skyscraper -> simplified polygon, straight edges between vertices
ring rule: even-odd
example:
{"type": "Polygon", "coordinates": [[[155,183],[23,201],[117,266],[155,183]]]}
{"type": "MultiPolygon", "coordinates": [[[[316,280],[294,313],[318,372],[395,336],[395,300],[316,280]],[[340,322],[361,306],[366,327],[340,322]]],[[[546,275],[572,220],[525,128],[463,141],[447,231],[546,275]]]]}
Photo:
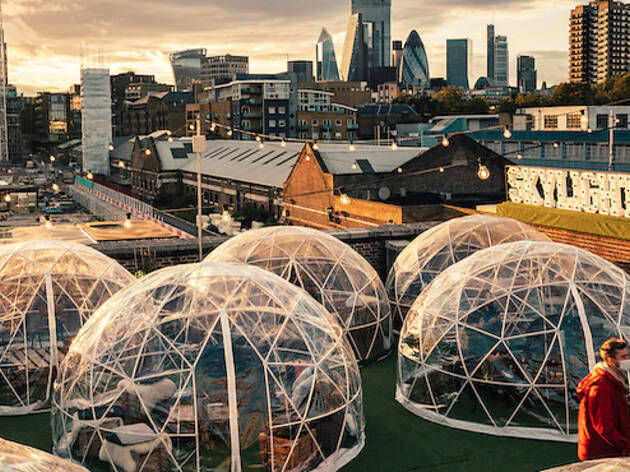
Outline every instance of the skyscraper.
{"type": "Polygon", "coordinates": [[[201,71],[201,59],[206,56],[206,49],[192,49],[173,53],[170,56],[170,61],[172,66],[176,88],[179,92],[191,90],[193,81],[200,81],[201,71]]]}
{"type": "Polygon", "coordinates": [[[517,60],[517,77],[519,92],[526,93],[534,92],[537,88],[537,72],[535,66],[535,58],[531,56],[518,55],[517,60]]]}
{"type": "Polygon", "coordinates": [[[287,66],[287,71],[291,73],[291,72],[296,74],[298,83],[310,83],[314,82],[313,69],[313,65],[312,61],[306,60],[296,60],[292,61],[288,61],[287,66]]]}
{"type": "Polygon", "coordinates": [[[447,81],[449,86],[460,87],[460,88],[469,89],[469,83],[468,76],[472,61],[472,41],[469,39],[449,39],[447,42],[447,81]]]}
{"type": "Polygon", "coordinates": [[[368,49],[366,41],[366,37],[368,33],[368,28],[364,25],[362,14],[359,13],[350,15],[345,38],[341,73],[344,81],[367,81],[368,77],[368,49]]]}
{"type": "Polygon", "coordinates": [[[336,56],[332,37],[324,27],[316,44],[316,60],[317,64],[316,71],[318,81],[339,81],[339,74],[336,56]]]}
{"type": "Polygon", "coordinates": [[[487,72],[486,77],[491,84],[493,83],[495,75],[495,32],[494,25],[487,25],[487,72]]]}
{"type": "Polygon", "coordinates": [[[404,50],[403,49],[403,45],[402,41],[393,41],[392,46],[392,66],[396,68],[399,68],[400,62],[401,61],[404,50]]]}
{"type": "Polygon", "coordinates": [[[430,83],[429,66],[426,52],[420,37],[416,31],[412,30],[406,41],[398,70],[398,82],[406,86],[410,86],[419,89],[429,88],[430,83]]]}
{"type": "Polygon", "coordinates": [[[630,13],[630,5],[618,1],[608,0],[594,0],[587,4],[578,6],[571,11],[569,40],[570,46],[569,55],[570,59],[569,76],[571,82],[584,82],[595,84],[613,76],[625,74],[630,71],[630,58],[628,52],[630,45],[630,31],[628,27],[628,17],[630,13]]]}
{"type": "Polygon", "coordinates": [[[221,80],[219,79],[231,80],[235,74],[245,74],[249,73],[249,56],[237,56],[229,54],[216,56],[204,57],[201,58],[201,70],[200,79],[203,84],[207,85],[211,84],[212,80],[221,80]]]}
{"type": "Polygon", "coordinates": [[[495,60],[494,58],[495,72],[493,86],[500,87],[509,87],[509,55],[507,37],[498,35],[495,38],[495,60]]]}
{"type": "Polygon", "coordinates": [[[365,26],[365,40],[368,51],[368,67],[387,67],[391,65],[391,0],[351,0],[351,14],[361,14],[363,23],[365,26]]]}

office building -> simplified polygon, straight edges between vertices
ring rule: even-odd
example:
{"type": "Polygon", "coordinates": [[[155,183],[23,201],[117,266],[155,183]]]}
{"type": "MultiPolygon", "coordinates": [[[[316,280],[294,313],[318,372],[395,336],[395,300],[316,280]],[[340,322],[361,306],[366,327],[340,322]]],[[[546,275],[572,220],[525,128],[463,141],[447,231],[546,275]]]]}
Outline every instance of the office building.
{"type": "Polygon", "coordinates": [[[495,32],[494,25],[487,25],[487,72],[486,77],[491,86],[494,80],[495,74],[495,32]]]}
{"type": "Polygon", "coordinates": [[[288,61],[287,65],[287,69],[289,73],[295,73],[297,77],[297,81],[300,83],[309,83],[314,82],[313,69],[313,65],[312,61],[304,60],[295,60],[293,61],[288,61]]]}
{"type": "MultiPolygon", "coordinates": [[[[334,93],[331,102],[344,105],[354,108],[370,103],[372,98],[372,93],[367,87],[367,82],[326,81],[308,84],[308,88],[314,90],[319,90],[334,93]]],[[[306,87],[300,85],[301,90],[306,87]]]]}
{"type": "Polygon", "coordinates": [[[368,29],[364,26],[362,14],[358,13],[350,16],[346,33],[343,55],[341,75],[344,81],[368,81],[368,50],[366,34],[368,29]]]}
{"type": "Polygon", "coordinates": [[[391,0],[351,0],[351,14],[361,14],[365,30],[365,39],[368,51],[368,68],[375,67],[387,67],[391,66],[391,0]]]}
{"type": "Polygon", "coordinates": [[[148,95],[153,95],[165,92],[173,91],[173,85],[154,83],[141,83],[131,83],[126,87],[125,92],[125,100],[132,101],[138,100],[148,95]]]}
{"type": "Polygon", "coordinates": [[[447,42],[447,79],[448,85],[465,89],[469,89],[469,73],[472,62],[472,41],[469,39],[449,39],[447,42]]]}
{"type": "Polygon", "coordinates": [[[304,89],[300,88],[298,92],[299,102],[297,128],[297,137],[301,139],[340,140],[353,140],[357,138],[357,109],[355,108],[333,102],[335,93],[312,89],[304,89]]]}
{"type": "Polygon", "coordinates": [[[340,77],[337,62],[333,40],[331,36],[325,28],[323,28],[316,45],[317,81],[338,81],[340,77]]]}
{"type": "Polygon", "coordinates": [[[420,37],[414,29],[409,35],[405,43],[405,45],[398,69],[398,82],[405,86],[420,89],[428,88],[430,84],[430,79],[428,59],[424,46],[420,37]]]}
{"type": "Polygon", "coordinates": [[[228,54],[201,58],[201,72],[200,79],[203,84],[208,85],[214,80],[232,80],[234,74],[245,74],[249,73],[249,57],[245,56],[236,56],[228,54]]]}
{"type": "Polygon", "coordinates": [[[630,5],[618,1],[608,0],[594,0],[587,4],[578,6],[571,11],[570,23],[569,52],[569,78],[571,82],[582,82],[596,84],[616,75],[622,75],[630,71],[630,30],[628,26],[630,11],[630,5]]]}
{"type": "Polygon", "coordinates": [[[34,140],[36,144],[47,147],[53,143],[61,143],[69,140],[70,114],[70,99],[68,93],[61,93],[39,92],[34,101],[34,108],[33,112],[34,116],[34,140]]]}
{"type": "Polygon", "coordinates": [[[98,174],[109,175],[110,171],[109,158],[109,146],[112,142],[111,97],[111,83],[108,69],[81,69],[81,103],[83,171],[86,172],[90,171],[98,174]]]}
{"type": "Polygon", "coordinates": [[[496,87],[509,87],[509,55],[507,37],[498,35],[495,38],[495,73],[493,85],[496,87]]]}
{"type": "Polygon", "coordinates": [[[182,92],[192,90],[193,82],[199,82],[201,78],[201,66],[202,58],[206,56],[206,49],[191,49],[170,54],[170,61],[172,66],[176,90],[182,92]]]}
{"type": "Polygon", "coordinates": [[[398,70],[401,61],[404,49],[403,48],[403,42],[398,40],[392,42],[392,66],[397,68],[398,70]]]}
{"type": "Polygon", "coordinates": [[[155,75],[147,75],[137,74],[131,70],[127,72],[118,74],[110,77],[112,106],[112,135],[115,137],[123,136],[123,126],[124,104],[126,97],[127,87],[131,84],[139,85],[140,84],[156,84],[155,75]]]}
{"type": "Polygon", "coordinates": [[[505,36],[496,35],[494,25],[487,25],[487,78],[491,86],[496,87],[509,87],[509,55],[507,37],[505,36]]]}
{"type": "Polygon", "coordinates": [[[535,66],[535,58],[531,56],[518,55],[517,60],[517,74],[518,88],[520,93],[529,93],[534,92],[537,88],[537,72],[535,66]]]}

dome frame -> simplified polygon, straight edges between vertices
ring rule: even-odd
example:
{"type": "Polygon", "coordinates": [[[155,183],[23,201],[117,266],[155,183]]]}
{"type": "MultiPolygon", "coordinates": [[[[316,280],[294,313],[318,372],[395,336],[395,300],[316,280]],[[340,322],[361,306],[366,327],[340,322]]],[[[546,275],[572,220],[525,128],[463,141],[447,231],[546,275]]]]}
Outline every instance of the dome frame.
{"type": "MultiPolygon", "coordinates": [[[[236,472],[252,457],[250,452],[258,443],[264,470],[303,470],[336,471],[357,456],[365,442],[361,382],[357,361],[339,325],[327,311],[304,292],[272,273],[244,264],[203,263],[171,267],[152,273],[108,300],[81,330],[63,363],[53,398],[53,429],[56,454],[86,463],[93,459],[89,441],[81,437],[86,430],[101,445],[97,455],[104,461],[114,462],[106,437],[122,428],[145,424],[146,436],[154,439],[148,462],[156,450],[162,451],[162,464],[176,464],[184,471],[198,471],[207,466],[209,448],[216,441],[222,444],[211,460],[222,460],[236,472]],[[301,469],[294,468],[303,461],[309,466],[301,469]],[[95,421],[85,421],[86,414],[95,421]]],[[[148,470],[138,461],[138,470],[148,470]]]]}
{"type": "Polygon", "coordinates": [[[114,293],[135,281],[134,277],[116,261],[90,247],[77,243],[58,241],[35,240],[0,246],[0,415],[16,415],[35,413],[45,408],[50,397],[55,372],[68,349],[70,341],[96,308],[114,293]]]}
{"type": "Polygon", "coordinates": [[[207,256],[205,260],[209,262],[234,262],[250,264],[274,273],[303,289],[335,316],[345,332],[359,361],[379,359],[390,351],[392,345],[391,308],[381,279],[371,264],[350,246],[329,234],[315,229],[295,226],[276,226],[247,231],[226,241],[207,256]]]}
{"type": "Polygon", "coordinates": [[[432,422],[459,429],[501,436],[569,442],[577,441],[577,384],[596,365],[599,346],[610,337],[630,338],[630,276],[611,263],[589,252],[564,244],[524,241],[496,246],[483,250],[452,266],[434,280],[412,306],[401,331],[398,360],[396,400],[413,413],[432,422]]]}

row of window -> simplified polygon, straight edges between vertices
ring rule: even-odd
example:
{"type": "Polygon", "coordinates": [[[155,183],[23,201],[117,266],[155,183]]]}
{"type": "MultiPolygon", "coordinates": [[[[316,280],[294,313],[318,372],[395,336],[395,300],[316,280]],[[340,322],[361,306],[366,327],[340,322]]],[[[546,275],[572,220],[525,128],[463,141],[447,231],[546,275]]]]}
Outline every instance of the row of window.
{"type": "MultiPolygon", "coordinates": [[[[327,119],[323,119],[321,124],[323,125],[321,126],[332,126],[332,120],[327,119]]],[[[309,126],[309,124],[307,120],[299,120],[299,125],[302,126],[309,126]]],[[[315,119],[313,119],[310,124],[314,127],[319,126],[319,120],[315,119]]],[[[335,126],[342,126],[343,122],[344,121],[337,119],[339,120],[335,120],[335,126]]],[[[347,120],[347,125],[351,126],[355,124],[354,120],[350,119],[347,120]]]]}

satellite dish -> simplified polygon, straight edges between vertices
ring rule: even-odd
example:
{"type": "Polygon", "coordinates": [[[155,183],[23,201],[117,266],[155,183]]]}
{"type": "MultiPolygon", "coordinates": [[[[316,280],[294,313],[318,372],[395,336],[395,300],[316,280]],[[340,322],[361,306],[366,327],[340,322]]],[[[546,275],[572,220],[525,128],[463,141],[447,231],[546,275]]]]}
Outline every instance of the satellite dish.
{"type": "Polygon", "coordinates": [[[391,190],[386,186],[384,186],[380,188],[378,192],[378,196],[380,200],[384,201],[388,200],[391,196],[391,190]]]}

